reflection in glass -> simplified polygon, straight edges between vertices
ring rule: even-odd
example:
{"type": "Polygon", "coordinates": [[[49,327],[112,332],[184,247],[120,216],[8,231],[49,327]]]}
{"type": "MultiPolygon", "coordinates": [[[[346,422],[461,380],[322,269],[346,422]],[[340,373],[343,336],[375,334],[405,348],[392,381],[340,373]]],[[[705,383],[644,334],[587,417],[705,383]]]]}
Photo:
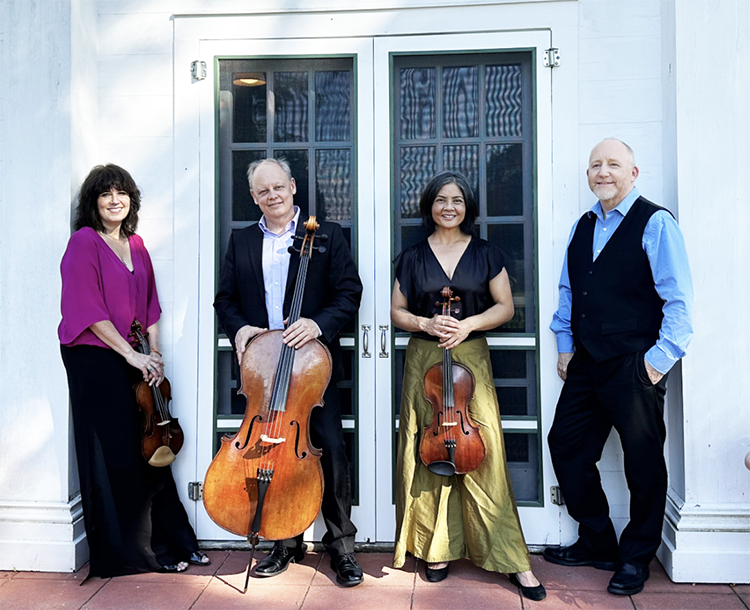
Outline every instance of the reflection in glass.
{"type": "Polygon", "coordinates": [[[450,138],[469,137],[476,137],[478,133],[478,66],[443,68],[443,125],[444,137],[450,138]]]}
{"type": "Polygon", "coordinates": [[[506,268],[509,276],[512,294],[516,297],[530,296],[525,294],[524,228],[523,223],[510,223],[506,224],[496,224],[488,225],[488,240],[501,248],[506,256],[506,268]]]}
{"type": "Polygon", "coordinates": [[[434,68],[406,68],[400,70],[400,107],[401,138],[405,140],[435,138],[436,133],[435,126],[435,84],[436,72],[434,68]]]}
{"type": "Polygon", "coordinates": [[[479,149],[478,145],[447,145],[443,147],[443,166],[444,170],[457,171],[461,173],[466,177],[473,192],[474,198],[478,200],[479,194],[479,149]]]}
{"type": "Polygon", "coordinates": [[[522,144],[492,145],[487,145],[487,208],[489,216],[523,216],[522,144]]]}
{"type": "Polygon", "coordinates": [[[436,172],[436,152],[434,146],[411,146],[401,148],[401,161],[400,174],[401,178],[400,189],[401,218],[420,218],[419,199],[422,190],[429,180],[436,172]]]}
{"type": "Polygon", "coordinates": [[[521,69],[520,64],[508,65],[486,66],[486,129],[488,137],[522,136],[522,92],[521,69]]]}
{"type": "Polygon", "coordinates": [[[513,491],[517,501],[526,502],[539,502],[539,473],[538,450],[538,435],[534,433],[505,432],[504,437],[507,459],[513,491]]]}
{"type": "Polygon", "coordinates": [[[233,105],[233,141],[240,143],[252,143],[265,142],[267,138],[267,118],[266,114],[267,96],[267,85],[251,87],[232,85],[233,105]]]}
{"type": "Polygon", "coordinates": [[[494,349],[490,351],[490,360],[494,379],[526,379],[528,374],[527,364],[527,352],[523,350],[500,350],[494,349]]]}
{"type": "Polygon", "coordinates": [[[527,387],[516,387],[496,386],[496,392],[500,409],[501,416],[523,416],[528,415],[527,387]]]}
{"type": "Polygon", "coordinates": [[[350,91],[351,85],[351,71],[317,71],[315,75],[315,102],[316,114],[315,119],[316,141],[349,141],[351,129],[350,91]]]}
{"type": "Polygon", "coordinates": [[[219,389],[217,397],[217,413],[223,415],[243,415],[246,407],[246,400],[244,396],[236,394],[240,384],[237,379],[238,368],[235,355],[233,350],[222,350],[217,352],[217,388],[219,389]]]}
{"type": "Polygon", "coordinates": [[[308,142],[308,76],[306,72],[274,72],[274,81],[275,112],[274,123],[274,142],[308,142]]]}
{"type": "Polygon", "coordinates": [[[249,222],[259,220],[262,214],[259,208],[254,202],[251,195],[246,173],[250,163],[257,160],[266,158],[265,151],[232,151],[232,222],[249,222]]]}
{"type": "Polygon", "coordinates": [[[352,202],[351,187],[351,151],[346,149],[318,149],[316,153],[316,214],[322,220],[329,220],[338,221],[351,219],[352,202]]]}
{"type": "Polygon", "coordinates": [[[277,150],[274,151],[274,158],[285,158],[290,167],[291,172],[296,184],[296,193],[294,196],[294,204],[300,207],[304,216],[310,214],[310,196],[308,151],[304,149],[300,150],[293,149],[277,150]]]}

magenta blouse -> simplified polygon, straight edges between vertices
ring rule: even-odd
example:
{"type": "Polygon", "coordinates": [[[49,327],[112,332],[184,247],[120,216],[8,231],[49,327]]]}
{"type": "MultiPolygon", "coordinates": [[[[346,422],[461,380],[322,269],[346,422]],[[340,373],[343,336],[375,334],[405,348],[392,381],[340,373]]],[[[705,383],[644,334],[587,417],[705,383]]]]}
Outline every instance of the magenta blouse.
{"type": "Polygon", "coordinates": [[[108,348],[89,328],[92,324],[105,320],[111,321],[119,333],[127,340],[133,320],[137,318],[145,329],[159,320],[161,311],[158,299],[152,263],[142,240],[137,234],[129,238],[132,262],[134,269],[132,273],[95,230],[87,226],[72,234],[61,263],[62,289],[61,307],[62,319],[58,329],[59,340],[63,346],[90,345],[108,348]]]}

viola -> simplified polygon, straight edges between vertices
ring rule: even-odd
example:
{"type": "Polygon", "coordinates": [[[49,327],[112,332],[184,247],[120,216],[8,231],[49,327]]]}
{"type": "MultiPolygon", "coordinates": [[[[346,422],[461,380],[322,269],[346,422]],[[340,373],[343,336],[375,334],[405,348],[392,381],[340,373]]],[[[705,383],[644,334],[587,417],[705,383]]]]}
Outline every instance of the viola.
{"type": "MultiPolygon", "coordinates": [[[[291,538],[304,532],[314,521],[320,511],[324,485],[319,449],[310,442],[310,418],[314,407],[322,407],[324,393],[331,378],[332,362],[329,350],[317,338],[296,349],[283,344],[283,330],[270,330],[255,336],[248,345],[242,359],[240,392],[246,399],[246,410],[241,426],[235,435],[222,437],[220,448],[205,476],[203,490],[204,505],[210,518],[223,528],[235,534],[247,537],[254,550],[259,538],[274,541],[291,538]]],[[[324,247],[314,247],[315,233],[319,226],[314,217],[309,218],[300,252],[300,262],[289,318],[289,326],[299,319],[308,267],[313,250],[324,251],[324,247]]],[[[244,587],[246,589],[249,577],[249,565],[244,587]]]]}
{"type": "MultiPolygon", "coordinates": [[[[141,444],[143,457],[151,466],[160,467],[168,466],[174,461],[184,442],[184,434],[177,419],[171,416],[168,405],[171,400],[171,387],[169,381],[165,378],[158,387],[142,381],[135,385],[134,391],[141,418],[141,444]]],[[[131,327],[131,342],[135,350],[146,355],[151,353],[150,347],[139,321],[135,319],[131,327]]]]}
{"type": "MultiPolygon", "coordinates": [[[[420,447],[420,458],[430,471],[437,475],[449,477],[455,474],[465,474],[474,470],[480,465],[486,454],[486,446],[480,429],[472,420],[468,410],[468,404],[474,398],[475,379],[471,370],[462,364],[453,361],[451,350],[444,348],[442,362],[429,367],[423,381],[425,396],[433,408],[433,417],[430,425],[424,427],[420,447]]],[[[454,297],[449,287],[444,287],[441,293],[443,303],[437,302],[436,306],[442,306],[442,315],[451,315],[459,313],[458,309],[453,307],[453,303],[460,301],[460,297],[454,297]]]]}

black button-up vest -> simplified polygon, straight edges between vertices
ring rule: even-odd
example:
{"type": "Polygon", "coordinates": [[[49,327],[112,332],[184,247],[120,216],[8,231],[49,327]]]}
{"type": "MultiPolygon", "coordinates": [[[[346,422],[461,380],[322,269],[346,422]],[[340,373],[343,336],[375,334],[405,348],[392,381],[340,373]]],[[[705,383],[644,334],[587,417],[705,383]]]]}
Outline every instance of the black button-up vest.
{"type": "Polygon", "coordinates": [[[571,326],[576,349],[585,348],[597,362],[650,348],[656,343],[663,316],[662,310],[663,302],[656,291],[648,258],[642,246],[643,232],[651,216],[661,208],[639,196],[596,260],[592,261],[593,241],[596,216],[591,212],[584,215],[579,222],[568,249],[568,266],[572,297],[571,326]]]}

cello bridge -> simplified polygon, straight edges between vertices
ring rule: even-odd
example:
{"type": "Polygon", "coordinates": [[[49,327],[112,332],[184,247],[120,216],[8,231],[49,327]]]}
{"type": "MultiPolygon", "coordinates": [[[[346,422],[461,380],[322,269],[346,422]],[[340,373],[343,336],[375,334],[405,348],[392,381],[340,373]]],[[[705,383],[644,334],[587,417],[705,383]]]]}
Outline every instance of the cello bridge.
{"type": "Polygon", "coordinates": [[[456,426],[457,424],[457,422],[443,422],[441,425],[444,427],[449,427],[456,426]]]}
{"type": "Polygon", "coordinates": [[[286,439],[282,437],[280,438],[272,438],[266,435],[267,434],[262,434],[261,433],[260,438],[261,441],[273,444],[279,444],[285,442],[286,439]]]}

